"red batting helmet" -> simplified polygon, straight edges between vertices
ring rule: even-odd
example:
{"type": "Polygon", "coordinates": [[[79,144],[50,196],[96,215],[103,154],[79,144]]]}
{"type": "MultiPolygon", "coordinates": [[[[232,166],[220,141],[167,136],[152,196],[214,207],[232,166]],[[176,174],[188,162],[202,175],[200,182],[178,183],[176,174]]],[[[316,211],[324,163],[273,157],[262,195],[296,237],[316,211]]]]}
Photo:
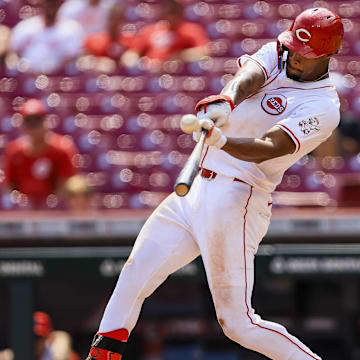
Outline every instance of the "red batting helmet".
{"type": "Polygon", "coordinates": [[[325,8],[312,8],[304,11],[297,16],[293,22],[289,30],[282,32],[278,37],[279,42],[284,46],[306,58],[315,58],[334,53],[339,50],[344,33],[343,25],[340,17],[331,11],[325,8]]]}
{"type": "Polygon", "coordinates": [[[34,98],[28,100],[23,103],[20,109],[20,113],[25,117],[34,115],[38,115],[40,116],[45,115],[46,111],[45,105],[44,104],[41,100],[35,99],[34,98]]]}
{"type": "Polygon", "coordinates": [[[33,313],[34,328],[33,326],[34,333],[38,336],[45,337],[49,335],[51,333],[52,329],[52,322],[50,317],[47,313],[38,311],[37,311],[33,313]]]}

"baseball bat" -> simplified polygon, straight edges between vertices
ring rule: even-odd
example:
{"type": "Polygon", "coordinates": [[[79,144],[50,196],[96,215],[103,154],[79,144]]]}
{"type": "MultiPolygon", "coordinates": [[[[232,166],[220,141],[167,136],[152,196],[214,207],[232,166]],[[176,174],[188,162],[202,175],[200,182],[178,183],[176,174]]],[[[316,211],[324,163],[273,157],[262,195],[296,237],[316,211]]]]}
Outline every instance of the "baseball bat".
{"type": "Polygon", "coordinates": [[[189,191],[194,179],[198,172],[199,168],[199,164],[204,145],[205,141],[208,131],[203,129],[199,140],[185,164],[183,168],[177,178],[175,183],[174,190],[177,195],[181,197],[185,196],[189,191]]]}

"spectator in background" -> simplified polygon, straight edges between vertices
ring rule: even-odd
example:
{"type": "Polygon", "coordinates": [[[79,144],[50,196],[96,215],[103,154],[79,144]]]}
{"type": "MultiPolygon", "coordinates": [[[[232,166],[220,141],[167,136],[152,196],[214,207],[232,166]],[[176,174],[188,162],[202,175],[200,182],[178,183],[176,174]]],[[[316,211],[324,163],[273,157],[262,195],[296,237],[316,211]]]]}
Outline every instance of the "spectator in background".
{"type": "Polygon", "coordinates": [[[86,211],[92,209],[91,201],[92,191],[88,183],[86,176],[81,174],[77,174],[67,179],[64,186],[65,193],[68,206],[69,209],[75,211],[86,211]]]}
{"type": "Polygon", "coordinates": [[[111,11],[113,7],[117,2],[116,0],[66,0],[59,10],[59,19],[69,19],[74,20],[79,23],[82,27],[86,35],[103,31],[107,28],[108,16],[111,11]]]}
{"type": "Polygon", "coordinates": [[[76,149],[72,141],[65,137],[57,134],[48,129],[45,122],[45,115],[46,113],[44,105],[40,100],[34,99],[29,99],[21,106],[21,113],[23,116],[22,130],[24,135],[10,143],[7,147],[4,154],[4,168],[6,185],[9,191],[17,191],[27,196],[32,208],[40,208],[45,207],[50,195],[62,193],[63,187],[65,182],[68,178],[76,173],[76,171],[72,163],[72,157],[76,153],[76,149]]]}
{"type": "MultiPolygon", "coordinates": [[[[50,316],[44,312],[36,311],[33,315],[34,326],[33,329],[35,337],[34,352],[35,356],[35,360],[80,360],[79,354],[72,350],[71,337],[66,331],[57,331],[53,330],[52,322],[50,316]]],[[[13,351],[9,349],[6,349],[0,352],[0,360],[15,360],[14,357],[13,351]]]]}
{"type": "Polygon", "coordinates": [[[3,65],[5,61],[6,56],[8,52],[9,46],[9,41],[11,32],[10,28],[4,25],[0,25],[0,65],[3,65]]]}
{"type": "Polygon", "coordinates": [[[360,136],[360,122],[357,116],[350,112],[348,113],[343,113],[339,127],[339,131],[341,135],[340,147],[341,155],[347,157],[355,156],[359,154],[360,150],[360,146],[359,142],[360,136]]]}
{"type": "Polygon", "coordinates": [[[60,0],[42,0],[42,6],[43,14],[29,18],[18,23],[13,30],[10,42],[11,50],[16,53],[19,57],[25,61],[23,68],[36,73],[53,73],[62,67],[67,61],[76,57],[82,52],[82,46],[84,35],[80,25],[76,21],[70,20],[57,20],[57,14],[62,1],[60,0]]]}
{"type": "Polygon", "coordinates": [[[125,48],[129,47],[133,38],[132,34],[121,33],[121,28],[120,27],[123,17],[124,7],[120,4],[115,4],[111,9],[108,15],[107,25],[105,30],[87,36],[84,42],[84,50],[89,54],[101,57],[108,57],[114,59],[119,59],[125,48]]]}
{"type": "Polygon", "coordinates": [[[124,53],[122,57],[122,62],[125,66],[130,67],[134,66],[141,57],[146,57],[156,64],[172,58],[179,58],[185,62],[197,61],[208,53],[208,49],[207,45],[209,40],[203,28],[199,24],[188,22],[183,19],[183,5],[175,0],[167,0],[163,9],[163,19],[156,23],[145,27],[139,31],[132,42],[129,50],[124,53]]]}
{"type": "Polygon", "coordinates": [[[36,311],[33,316],[34,324],[34,333],[36,337],[35,346],[35,360],[81,360],[78,354],[72,350],[71,337],[66,331],[55,331],[53,328],[50,316],[44,312],[36,311]]]}

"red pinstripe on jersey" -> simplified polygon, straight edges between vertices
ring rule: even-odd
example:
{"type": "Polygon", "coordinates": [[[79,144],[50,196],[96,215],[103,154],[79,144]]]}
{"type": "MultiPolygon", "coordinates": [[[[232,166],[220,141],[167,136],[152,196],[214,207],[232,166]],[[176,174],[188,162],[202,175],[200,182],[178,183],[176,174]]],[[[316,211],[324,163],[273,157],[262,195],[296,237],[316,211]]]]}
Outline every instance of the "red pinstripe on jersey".
{"type": "Polygon", "coordinates": [[[241,58],[247,58],[253,61],[261,68],[264,73],[265,77],[265,82],[269,77],[268,73],[266,69],[259,61],[248,55],[244,55],[240,58],[238,58],[237,63],[238,61],[238,65],[241,69],[241,61],[240,63],[241,58]]]}
{"type": "Polygon", "coordinates": [[[288,128],[288,127],[283,124],[276,124],[276,126],[280,127],[294,140],[296,144],[296,148],[295,153],[296,153],[300,150],[301,144],[299,140],[293,132],[293,131],[288,128]]]}

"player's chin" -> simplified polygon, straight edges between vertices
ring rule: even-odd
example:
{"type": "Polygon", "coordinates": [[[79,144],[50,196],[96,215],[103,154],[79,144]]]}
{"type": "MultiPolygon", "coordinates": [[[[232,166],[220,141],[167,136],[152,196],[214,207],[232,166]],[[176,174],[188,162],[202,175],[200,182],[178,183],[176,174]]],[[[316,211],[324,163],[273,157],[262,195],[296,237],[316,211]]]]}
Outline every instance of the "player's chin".
{"type": "Polygon", "coordinates": [[[286,72],[287,77],[293,80],[297,81],[301,81],[301,73],[297,72],[292,72],[291,70],[287,69],[286,72]]]}

